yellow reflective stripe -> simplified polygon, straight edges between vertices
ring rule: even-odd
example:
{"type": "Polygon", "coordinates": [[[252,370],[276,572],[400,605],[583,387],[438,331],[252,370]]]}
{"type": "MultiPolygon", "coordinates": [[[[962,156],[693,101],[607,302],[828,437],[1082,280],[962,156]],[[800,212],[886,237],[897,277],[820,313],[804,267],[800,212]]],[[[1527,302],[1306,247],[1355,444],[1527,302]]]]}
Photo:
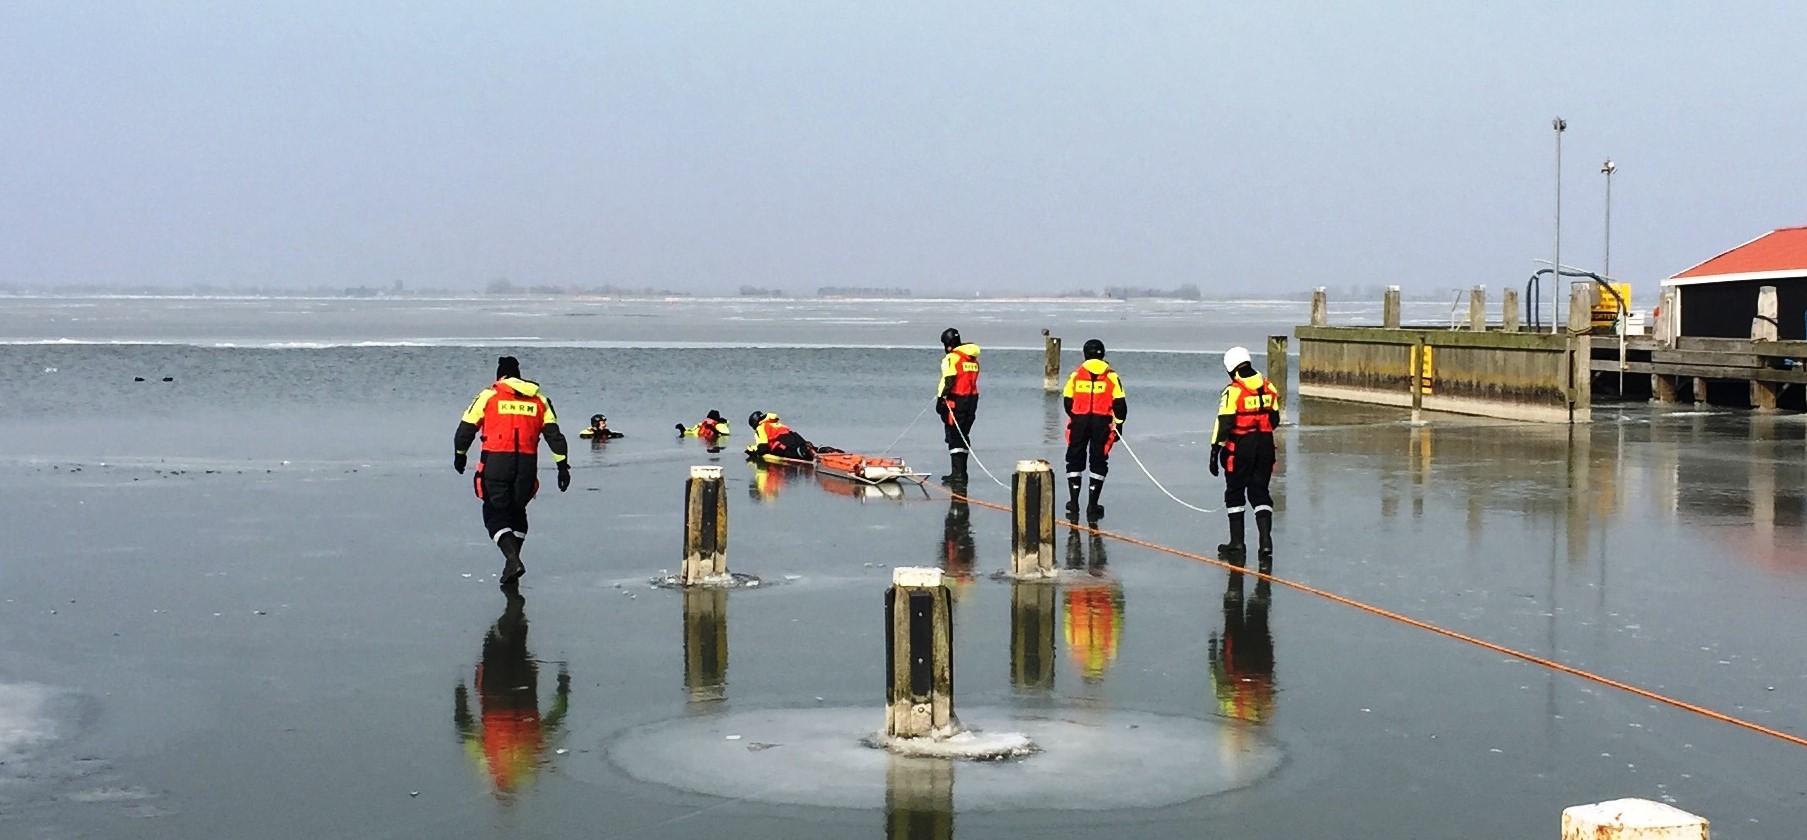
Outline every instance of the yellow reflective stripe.
{"type": "Polygon", "coordinates": [[[464,422],[480,426],[484,416],[484,407],[487,403],[496,393],[492,387],[482,391],[469,406],[461,419],[464,422]]]}

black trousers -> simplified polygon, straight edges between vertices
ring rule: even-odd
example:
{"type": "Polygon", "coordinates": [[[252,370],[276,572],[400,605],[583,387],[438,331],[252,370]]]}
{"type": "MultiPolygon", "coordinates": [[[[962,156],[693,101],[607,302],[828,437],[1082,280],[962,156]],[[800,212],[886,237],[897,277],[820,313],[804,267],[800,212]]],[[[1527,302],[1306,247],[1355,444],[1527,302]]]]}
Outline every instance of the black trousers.
{"type": "Polygon", "coordinates": [[[967,453],[972,427],[976,419],[977,404],[979,397],[976,395],[951,397],[953,404],[950,423],[947,411],[940,412],[945,426],[944,435],[949,453],[967,453]]]}
{"type": "Polygon", "coordinates": [[[1272,511],[1273,502],[1269,486],[1275,464],[1274,440],[1272,433],[1254,432],[1231,437],[1226,441],[1223,468],[1226,485],[1224,498],[1226,513],[1240,513],[1251,504],[1256,511],[1272,511]]]}
{"type": "Polygon", "coordinates": [[[503,533],[512,532],[524,539],[528,530],[527,506],[537,492],[539,484],[537,476],[537,454],[494,453],[485,452],[481,457],[473,482],[476,494],[482,502],[482,514],[487,532],[492,540],[497,540],[503,533]]]}
{"type": "Polygon", "coordinates": [[[1089,460],[1091,474],[1103,479],[1108,473],[1108,456],[1116,438],[1113,418],[1106,415],[1080,415],[1069,417],[1067,433],[1066,467],[1069,479],[1081,475],[1086,471],[1089,460]]]}

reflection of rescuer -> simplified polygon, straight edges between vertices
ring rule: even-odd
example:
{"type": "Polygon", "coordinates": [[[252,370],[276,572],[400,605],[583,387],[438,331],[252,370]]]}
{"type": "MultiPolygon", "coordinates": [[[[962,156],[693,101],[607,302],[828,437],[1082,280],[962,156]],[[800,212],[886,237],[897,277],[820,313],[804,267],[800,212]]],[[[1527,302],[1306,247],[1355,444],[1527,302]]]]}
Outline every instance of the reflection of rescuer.
{"type": "Polygon", "coordinates": [[[1224,365],[1232,380],[1222,393],[1212,439],[1210,473],[1218,476],[1221,463],[1226,484],[1225,501],[1230,530],[1230,541],[1218,546],[1219,553],[1239,559],[1246,555],[1244,509],[1252,503],[1258,528],[1260,558],[1271,558],[1273,551],[1271,529],[1274,508],[1269,486],[1276,459],[1273,431],[1278,426],[1277,390],[1253,368],[1248,350],[1234,346],[1225,352],[1224,365]]]}
{"type": "Polygon", "coordinates": [[[1066,509],[1069,516],[1078,515],[1080,486],[1090,464],[1090,489],[1086,512],[1089,519],[1096,520],[1104,515],[1099,499],[1108,470],[1108,454],[1121,433],[1121,426],[1127,415],[1127,403],[1123,387],[1118,375],[1104,359],[1105,347],[1099,339],[1089,339],[1083,346],[1084,361],[1070,376],[1063,390],[1063,404],[1069,419],[1067,432],[1066,473],[1069,498],[1066,509]]]}
{"type": "Polygon", "coordinates": [[[470,759],[488,774],[499,797],[526,787],[533,779],[550,740],[556,736],[567,711],[571,678],[561,665],[551,710],[542,716],[538,706],[538,666],[527,649],[528,624],[524,614],[524,597],[510,592],[505,611],[487,633],[473,681],[478,697],[479,716],[471,715],[468,691],[462,681],[455,687],[454,723],[470,759]]]}
{"type": "Polygon", "coordinates": [[[1254,597],[1245,604],[1243,594],[1244,574],[1232,571],[1223,602],[1224,625],[1221,634],[1213,633],[1209,643],[1210,672],[1220,712],[1227,717],[1252,723],[1262,723],[1271,717],[1275,703],[1274,672],[1275,668],[1274,647],[1268,620],[1270,585],[1266,580],[1257,580],[1254,597]]]}
{"type": "Polygon", "coordinates": [[[958,330],[950,327],[940,335],[945,352],[942,363],[935,405],[937,414],[944,423],[944,435],[950,458],[950,473],[942,479],[951,482],[966,481],[971,429],[975,421],[979,394],[978,386],[980,347],[963,341],[958,330]]]}
{"type": "Polygon", "coordinates": [[[454,469],[461,474],[466,470],[467,450],[481,431],[482,449],[473,484],[481,506],[487,531],[506,559],[500,582],[504,588],[513,585],[526,571],[519,554],[528,529],[526,507],[538,490],[537,457],[539,437],[544,437],[557,465],[557,489],[567,491],[571,479],[565,439],[560,431],[553,406],[536,383],[522,378],[518,360],[506,355],[498,360],[497,381],[478,395],[466,411],[455,433],[454,469]]]}

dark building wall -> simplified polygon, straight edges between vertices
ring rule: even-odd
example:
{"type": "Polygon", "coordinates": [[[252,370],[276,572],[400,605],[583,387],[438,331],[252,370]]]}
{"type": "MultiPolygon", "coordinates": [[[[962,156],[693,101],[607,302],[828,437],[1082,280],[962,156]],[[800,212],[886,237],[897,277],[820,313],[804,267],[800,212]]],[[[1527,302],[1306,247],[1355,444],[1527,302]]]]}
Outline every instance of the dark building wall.
{"type": "Polygon", "coordinates": [[[1734,338],[1750,338],[1751,321],[1755,317],[1759,290],[1764,286],[1777,287],[1779,338],[1785,340],[1801,340],[1807,337],[1807,326],[1803,323],[1807,314],[1807,276],[1795,278],[1693,284],[1678,287],[1681,291],[1681,335],[1688,336],[1734,338]]]}

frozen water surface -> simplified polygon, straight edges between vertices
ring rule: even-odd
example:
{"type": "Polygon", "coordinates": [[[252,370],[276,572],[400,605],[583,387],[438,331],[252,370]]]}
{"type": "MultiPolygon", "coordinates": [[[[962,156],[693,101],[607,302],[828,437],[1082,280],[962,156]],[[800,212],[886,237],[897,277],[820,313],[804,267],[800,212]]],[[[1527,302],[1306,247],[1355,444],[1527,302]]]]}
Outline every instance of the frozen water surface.
{"type": "MultiPolygon", "coordinates": [[[[1807,803],[1807,750],[1300,594],[1236,581],[1222,570],[1120,542],[1059,535],[1061,577],[1049,584],[994,580],[1010,556],[1008,515],[934,494],[871,495],[807,472],[754,469],[738,460],[739,434],[718,454],[668,431],[717,407],[732,419],[775,409],[810,439],[851,449],[884,449],[929,402],[942,327],[954,323],[987,350],[975,451],[1000,476],[1020,458],[1061,458],[1061,411],[1040,389],[1039,331],[1107,341],[1133,404],[1127,435],[1144,462],[1182,499],[1219,508],[1221,486],[1203,471],[1218,352],[1305,319],[1304,304],[417,301],[6,301],[0,315],[0,366],[14,373],[13,397],[0,402],[0,755],[0,838],[493,838],[1198,837],[1552,837],[1563,806],[1640,795],[1709,816],[1719,839],[1799,838],[1807,803]],[[447,453],[455,418],[493,370],[498,347],[517,353],[569,419],[603,411],[628,437],[595,447],[573,440],[574,486],[535,501],[521,600],[496,591],[500,560],[447,453]],[[895,758],[857,744],[883,721],[883,596],[894,566],[940,566],[953,579],[957,708],[970,726],[1032,735],[1044,753],[995,765],[895,758]],[[730,483],[730,568],[777,585],[708,593],[654,589],[646,581],[677,568],[687,467],[720,463],[730,483]]],[[[1790,732],[1807,733],[1807,426],[1796,417],[1622,406],[1611,421],[1573,430],[1444,417],[1414,428],[1392,411],[1306,402],[1281,437],[1277,574],[1790,732]]],[[[1207,554],[1224,537],[1223,519],[1173,505],[1125,458],[1115,458],[1104,500],[1107,529],[1207,554]]],[[[939,474],[946,458],[930,414],[891,453],[939,474]]],[[[1009,494],[975,473],[973,495],[1006,504],[1009,494]]]]}

